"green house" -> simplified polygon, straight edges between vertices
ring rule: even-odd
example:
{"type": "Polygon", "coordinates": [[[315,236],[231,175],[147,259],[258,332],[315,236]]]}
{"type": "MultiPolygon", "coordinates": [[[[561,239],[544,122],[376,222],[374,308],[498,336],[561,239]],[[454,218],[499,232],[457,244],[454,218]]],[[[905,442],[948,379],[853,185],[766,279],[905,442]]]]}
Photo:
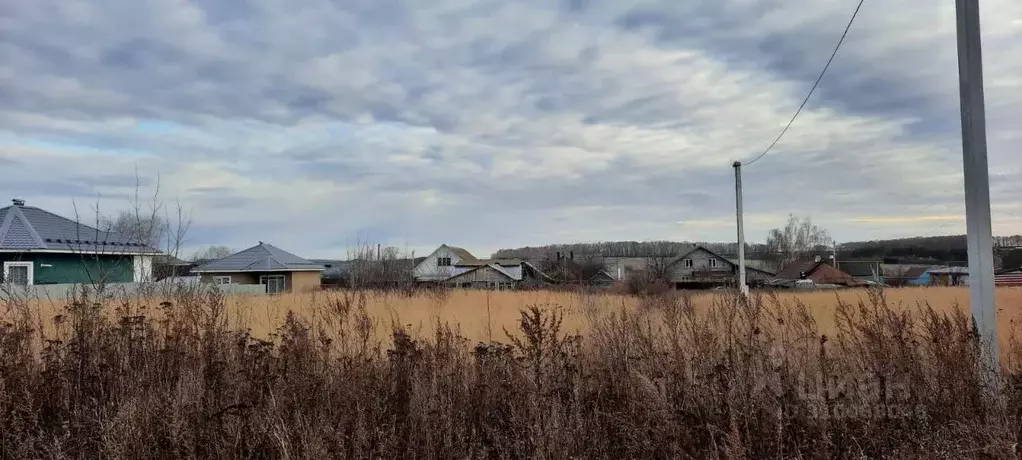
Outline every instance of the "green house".
{"type": "Polygon", "coordinates": [[[2,283],[21,285],[142,282],[152,277],[152,260],[161,252],[146,245],[129,239],[114,232],[105,232],[35,207],[26,206],[24,201],[15,199],[11,206],[0,208],[0,262],[2,266],[2,283]]]}

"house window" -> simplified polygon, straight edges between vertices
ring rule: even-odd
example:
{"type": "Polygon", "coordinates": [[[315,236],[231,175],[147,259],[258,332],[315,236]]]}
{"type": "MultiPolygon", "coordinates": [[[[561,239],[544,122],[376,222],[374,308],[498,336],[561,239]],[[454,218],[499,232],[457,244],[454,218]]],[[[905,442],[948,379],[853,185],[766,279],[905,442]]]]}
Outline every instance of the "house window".
{"type": "Polygon", "coordinates": [[[20,286],[29,286],[33,285],[34,275],[33,262],[4,262],[3,267],[3,281],[8,284],[20,286]]]}
{"type": "Polygon", "coordinates": [[[440,267],[449,267],[452,265],[452,261],[450,257],[439,257],[437,260],[437,265],[440,267]]]}
{"type": "Polygon", "coordinates": [[[213,280],[214,284],[221,285],[227,285],[231,284],[232,280],[231,276],[216,276],[213,280]]]}
{"type": "Polygon", "coordinates": [[[264,275],[260,276],[260,284],[265,285],[267,294],[273,294],[286,292],[286,283],[285,276],[281,274],[282,275],[264,275]]]}
{"type": "Polygon", "coordinates": [[[694,264],[692,259],[685,259],[684,262],[684,267],[687,268],[693,268],[694,264]]]}
{"type": "Polygon", "coordinates": [[[717,259],[713,258],[710,258],[709,261],[709,265],[712,269],[713,268],[717,267],[717,259]]]}

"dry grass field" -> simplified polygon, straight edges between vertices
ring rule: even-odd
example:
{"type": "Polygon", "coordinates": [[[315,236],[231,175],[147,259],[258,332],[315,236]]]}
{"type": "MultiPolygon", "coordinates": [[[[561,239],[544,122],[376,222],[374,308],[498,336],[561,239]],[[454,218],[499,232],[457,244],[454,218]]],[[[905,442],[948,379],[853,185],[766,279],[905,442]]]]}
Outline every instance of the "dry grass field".
{"type": "Polygon", "coordinates": [[[1022,435],[1022,347],[1014,330],[1022,305],[1022,290],[998,290],[1003,378],[982,372],[979,345],[968,322],[968,290],[951,288],[786,293],[744,301],[729,292],[640,297],[560,292],[497,292],[463,291],[417,293],[343,292],[247,297],[181,292],[169,298],[97,302],[92,298],[0,302],[0,459],[92,459],[222,458],[227,459],[399,459],[838,458],[1015,458],[1022,435]]]}
{"type": "MultiPolygon", "coordinates": [[[[282,325],[288,312],[293,312],[314,324],[329,317],[332,304],[353,296],[365,304],[368,315],[373,318],[376,335],[383,342],[389,341],[394,327],[401,327],[415,337],[432,336],[438,323],[457,328],[461,335],[475,342],[485,342],[507,339],[503,329],[516,330],[520,310],[532,305],[559,307],[565,316],[563,328],[567,332],[584,334],[594,320],[593,315],[636,310],[641,302],[637,297],[608,294],[584,294],[573,292],[535,291],[491,291],[455,290],[444,294],[420,293],[411,296],[398,293],[380,292],[348,293],[335,291],[269,296],[233,296],[227,298],[226,321],[232,329],[251,331],[254,337],[267,338],[282,325]]],[[[833,333],[836,307],[839,301],[852,304],[868,300],[868,291],[864,289],[834,291],[780,292],[774,298],[764,295],[766,305],[802,303],[808,307],[823,334],[833,333]]],[[[969,310],[968,288],[958,287],[911,287],[885,290],[888,302],[894,309],[914,311],[927,304],[938,312],[950,312],[955,309],[969,310]]],[[[1005,341],[1017,324],[1022,325],[1022,288],[999,288],[997,292],[998,314],[1001,340],[1005,341]]],[[[62,314],[66,301],[59,299],[35,300],[33,310],[37,312],[39,322],[48,333],[53,331],[51,318],[62,314]]],[[[691,299],[697,310],[704,309],[720,298],[719,294],[693,291],[691,299]]],[[[133,302],[135,307],[142,306],[150,313],[157,313],[158,299],[133,302]]]]}

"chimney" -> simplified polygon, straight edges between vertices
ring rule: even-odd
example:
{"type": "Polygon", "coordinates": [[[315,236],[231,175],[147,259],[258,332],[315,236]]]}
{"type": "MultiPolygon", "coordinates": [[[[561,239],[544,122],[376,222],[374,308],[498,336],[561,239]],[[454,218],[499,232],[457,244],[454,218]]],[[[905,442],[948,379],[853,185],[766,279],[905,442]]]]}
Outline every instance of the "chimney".
{"type": "Polygon", "coordinates": [[[571,251],[569,253],[569,258],[570,260],[574,260],[574,253],[575,252],[571,251]]]}
{"type": "Polygon", "coordinates": [[[20,207],[25,205],[25,200],[16,198],[11,200],[14,206],[18,206],[20,207]]]}

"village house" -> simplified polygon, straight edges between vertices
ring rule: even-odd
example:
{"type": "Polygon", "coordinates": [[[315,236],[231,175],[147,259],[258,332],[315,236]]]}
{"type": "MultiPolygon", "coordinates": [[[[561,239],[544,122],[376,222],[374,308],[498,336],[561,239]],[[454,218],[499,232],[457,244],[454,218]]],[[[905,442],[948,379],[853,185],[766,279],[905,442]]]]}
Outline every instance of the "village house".
{"type": "Polygon", "coordinates": [[[950,266],[945,267],[935,268],[928,270],[930,280],[930,285],[943,286],[967,286],[969,281],[969,276],[968,267],[950,266]]]}
{"type": "Polygon", "coordinates": [[[205,283],[223,284],[264,285],[267,293],[272,294],[287,292],[305,292],[319,289],[321,284],[320,275],[326,267],[310,261],[266,243],[260,242],[257,245],[221,259],[207,263],[193,269],[192,272],[201,276],[201,281],[205,283]]]}
{"type": "Polygon", "coordinates": [[[885,284],[891,286],[925,286],[930,284],[929,271],[932,267],[925,265],[899,264],[884,264],[883,268],[885,284]]]}
{"type": "MultiPolygon", "coordinates": [[[[670,260],[666,265],[667,279],[678,289],[695,289],[737,285],[738,264],[702,246],[697,245],[686,252],[670,260]]],[[[755,285],[772,278],[774,274],[762,269],[746,266],[746,282],[750,285],[755,285]]]]}
{"type": "Polygon", "coordinates": [[[835,265],[841,271],[869,284],[886,284],[885,275],[882,261],[854,260],[850,261],[837,261],[835,265]]]}
{"type": "Polygon", "coordinates": [[[832,265],[824,258],[817,256],[814,260],[793,262],[784,267],[771,284],[775,286],[785,286],[794,285],[800,282],[805,281],[817,286],[860,287],[866,287],[868,283],[840,270],[832,265]]]}
{"type": "Polygon", "coordinates": [[[452,287],[484,289],[515,289],[523,286],[548,284],[554,281],[531,263],[520,259],[479,259],[465,249],[443,244],[413,268],[413,275],[418,283],[441,283],[452,287]]]}
{"type": "Polygon", "coordinates": [[[1022,268],[1017,267],[1015,268],[1008,268],[1000,270],[995,273],[995,286],[1022,286],[1022,268]]]}
{"type": "Polygon", "coordinates": [[[7,284],[27,286],[49,284],[81,284],[141,282],[151,280],[154,256],[161,255],[160,251],[115,232],[102,231],[98,229],[26,204],[24,200],[14,199],[11,206],[0,208],[0,261],[2,265],[2,281],[7,284]]]}

